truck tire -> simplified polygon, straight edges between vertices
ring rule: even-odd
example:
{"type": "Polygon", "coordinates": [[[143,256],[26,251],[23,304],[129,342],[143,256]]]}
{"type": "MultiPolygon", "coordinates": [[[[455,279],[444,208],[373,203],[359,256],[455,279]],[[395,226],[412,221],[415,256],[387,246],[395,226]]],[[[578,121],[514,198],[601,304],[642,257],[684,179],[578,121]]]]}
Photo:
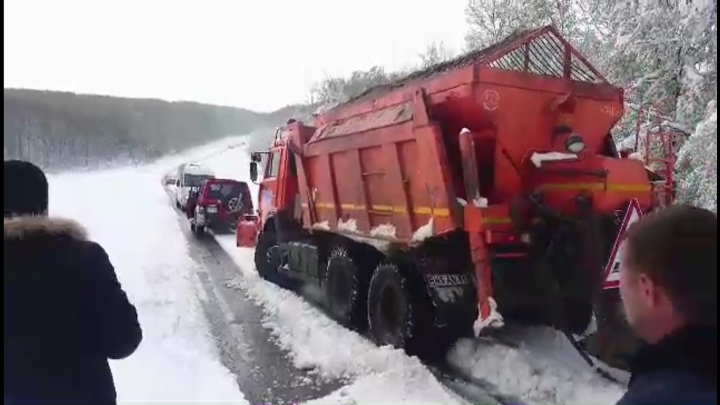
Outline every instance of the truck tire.
{"type": "Polygon", "coordinates": [[[369,285],[367,310],[370,334],[378,346],[388,345],[405,350],[409,355],[422,355],[429,350],[428,329],[423,318],[430,318],[432,314],[426,313],[428,301],[424,293],[419,286],[410,279],[406,273],[395,264],[384,262],[375,269],[369,285]]]}
{"type": "Polygon", "coordinates": [[[337,246],[331,249],[327,263],[324,288],[328,309],[332,317],[341,325],[363,331],[367,325],[366,305],[367,299],[367,285],[363,285],[358,268],[345,247],[337,246]]]}
{"type": "Polygon", "coordinates": [[[254,260],[257,271],[260,277],[285,289],[293,290],[295,286],[293,280],[279,273],[279,268],[281,261],[280,251],[273,233],[267,232],[262,232],[258,238],[254,255],[254,260]]]}

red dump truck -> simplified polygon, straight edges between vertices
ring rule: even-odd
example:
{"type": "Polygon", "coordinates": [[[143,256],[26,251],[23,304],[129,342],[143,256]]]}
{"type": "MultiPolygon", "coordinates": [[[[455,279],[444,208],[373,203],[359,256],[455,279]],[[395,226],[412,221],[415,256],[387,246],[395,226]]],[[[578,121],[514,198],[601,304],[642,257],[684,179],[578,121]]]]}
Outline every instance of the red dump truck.
{"type": "Polygon", "coordinates": [[[259,221],[240,223],[238,235],[257,235],[256,264],[259,275],[286,287],[313,286],[322,289],[329,312],[342,324],[367,332],[379,344],[390,344],[418,354],[446,346],[457,338],[499,328],[508,320],[550,325],[568,334],[582,334],[595,316],[600,328],[612,328],[616,317],[603,310],[605,265],[617,238],[621,219],[632,202],[645,212],[653,209],[652,174],[641,161],[620,157],[609,132],[623,115],[623,91],[604,79],[552,26],[517,33],[496,45],[410,75],[391,85],[376,87],[318,116],[313,126],[295,120],[279,130],[271,150],[252,154],[251,177],[257,181],[259,161],[264,161],[263,178],[259,187],[259,221]]]}

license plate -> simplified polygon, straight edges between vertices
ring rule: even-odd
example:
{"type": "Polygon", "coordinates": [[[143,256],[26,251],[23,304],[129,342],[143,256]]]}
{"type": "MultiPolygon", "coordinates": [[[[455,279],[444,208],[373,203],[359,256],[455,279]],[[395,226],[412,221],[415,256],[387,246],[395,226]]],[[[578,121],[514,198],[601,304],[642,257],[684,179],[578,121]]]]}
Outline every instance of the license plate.
{"type": "Polygon", "coordinates": [[[471,284],[471,277],[466,274],[436,274],[434,275],[430,275],[426,277],[428,284],[431,288],[444,287],[460,286],[467,285],[471,284]]]}
{"type": "Polygon", "coordinates": [[[217,213],[217,207],[215,206],[208,206],[207,208],[207,212],[210,213],[217,213]]]}

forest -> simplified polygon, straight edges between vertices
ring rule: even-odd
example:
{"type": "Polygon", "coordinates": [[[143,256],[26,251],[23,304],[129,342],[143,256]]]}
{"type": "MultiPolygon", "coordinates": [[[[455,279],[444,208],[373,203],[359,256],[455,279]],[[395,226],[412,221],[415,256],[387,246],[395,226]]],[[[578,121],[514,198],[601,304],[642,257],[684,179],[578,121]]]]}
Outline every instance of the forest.
{"type": "Polygon", "coordinates": [[[44,91],[12,89],[4,89],[4,159],[16,158],[33,161],[47,169],[54,170],[145,161],[234,134],[245,134],[272,118],[262,114],[236,108],[214,106],[188,102],[171,102],[147,99],[134,99],[44,91]]]}

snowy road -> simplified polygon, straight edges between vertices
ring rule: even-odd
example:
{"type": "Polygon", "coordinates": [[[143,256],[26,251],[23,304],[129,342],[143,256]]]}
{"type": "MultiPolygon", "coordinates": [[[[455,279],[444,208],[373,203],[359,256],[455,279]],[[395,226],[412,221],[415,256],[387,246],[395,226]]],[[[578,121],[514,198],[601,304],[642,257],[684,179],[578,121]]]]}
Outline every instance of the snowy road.
{"type": "MultiPolygon", "coordinates": [[[[343,386],[343,381],[332,378],[324,378],[309,370],[294,367],[287,351],[279,348],[269,330],[263,327],[263,314],[258,305],[249,300],[245,294],[227,286],[228,281],[237,277],[241,270],[224,249],[212,238],[203,238],[190,248],[190,257],[200,265],[197,271],[198,283],[201,287],[199,296],[202,306],[210,324],[210,329],[220,350],[222,363],[237,376],[237,381],[247,400],[253,404],[289,404],[322,397],[343,386]]],[[[187,238],[193,238],[189,230],[184,227],[187,238]]]]}
{"type": "Polygon", "coordinates": [[[223,283],[239,275],[239,268],[213,240],[195,241],[158,182],[163,172],[176,163],[175,158],[152,166],[51,176],[51,215],[75,218],[88,228],[91,237],[104,246],[115,266],[120,281],[138,310],[145,337],[138,351],[128,359],[111,363],[120,403],[143,401],[186,401],[281,404],[320,398],[343,385],[336,379],[322,378],[309,371],[295,368],[285,352],[274,343],[269,331],[262,326],[262,310],[236,290],[225,287],[223,283]]]}
{"type": "Polygon", "coordinates": [[[230,401],[234,403],[246,403],[235,381],[235,377],[221,362],[197,297],[197,286],[193,277],[199,265],[188,256],[189,245],[178,223],[176,213],[169,207],[166,195],[159,185],[159,171],[155,167],[133,168],[82,174],[64,174],[50,177],[50,207],[51,215],[75,218],[87,227],[91,238],[103,245],[115,266],[120,281],[132,302],[136,305],[145,337],[136,353],[127,359],[111,363],[120,402],[155,401],[230,401]]]}

